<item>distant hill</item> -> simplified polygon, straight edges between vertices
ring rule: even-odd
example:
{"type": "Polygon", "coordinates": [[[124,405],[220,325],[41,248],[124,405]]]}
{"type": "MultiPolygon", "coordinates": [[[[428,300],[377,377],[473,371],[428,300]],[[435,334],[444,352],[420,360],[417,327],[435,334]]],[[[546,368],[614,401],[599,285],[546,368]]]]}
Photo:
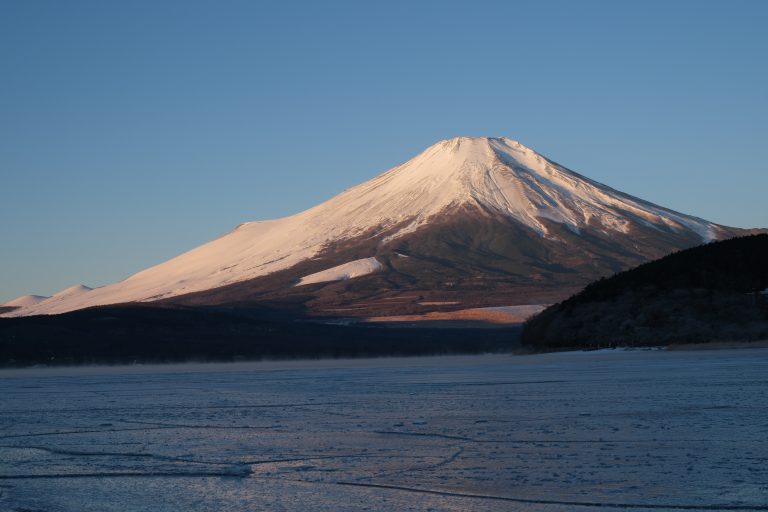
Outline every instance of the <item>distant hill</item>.
{"type": "Polygon", "coordinates": [[[642,346],[721,341],[751,341],[768,339],[768,235],[760,234],[716,242],[681,251],[593,283],[572,297],[547,309],[527,322],[522,335],[523,344],[536,349],[593,348],[622,345],[642,346]]]}

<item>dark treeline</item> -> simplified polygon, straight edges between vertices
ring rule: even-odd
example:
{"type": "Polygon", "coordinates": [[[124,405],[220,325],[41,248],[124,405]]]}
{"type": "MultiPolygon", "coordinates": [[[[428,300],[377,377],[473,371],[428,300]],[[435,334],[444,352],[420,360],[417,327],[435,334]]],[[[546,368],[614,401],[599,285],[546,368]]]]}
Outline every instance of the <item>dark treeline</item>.
{"type": "Polygon", "coordinates": [[[294,319],[291,312],[263,310],[218,310],[195,308],[160,308],[137,305],[86,309],[61,315],[0,319],[0,366],[27,366],[33,364],[110,364],[140,362],[206,361],[422,355],[497,352],[510,351],[519,346],[519,328],[477,329],[397,328],[365,325],[339,326],[294,319]]]}
{"type": "Polygon", "coordinates": [[[679,252],[591,284],[581,292],[564,301],[549,308],[526,323],[522,336],[523,344],[540,349],[589,348],[622,345],[662,345],[672,343],[695,343],[715,341],[750,341],[768,339],[768,297],[763,293],[768,287],[768,235],[761,234],[712,243],[679,252]]]}

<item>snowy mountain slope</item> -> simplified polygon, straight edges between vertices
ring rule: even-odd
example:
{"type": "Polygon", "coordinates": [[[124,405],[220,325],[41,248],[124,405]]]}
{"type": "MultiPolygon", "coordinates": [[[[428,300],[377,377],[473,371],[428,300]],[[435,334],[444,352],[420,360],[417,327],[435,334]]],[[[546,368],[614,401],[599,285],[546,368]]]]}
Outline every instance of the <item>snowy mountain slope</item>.
{"type": "Polygon", "coordinates": [[[51,296],[20,310],[42,308],[45,310],[55,310],[62,307],[66,309],[69,304],[76,303],[86,299],[84,298],[94,289],[84,285],[80,284],[64,289],[51,296]]]}
{"type": "Polygon", "coordinates": [[[5,307],[15,307],[13,308],[29,307],[38,304],[43,301],[50,298],[46,296],[34,295],[23,295],[5,303],[0,306],[5,307]]]}
{"type": "Polygon", "coordinates": [[[300,286],[333,281],[346,280],[370,274],[382,270],[382,264],[374,257],[370,258],[362,259],[352,261],[315,273],[302,277],[295,286],[300,286]]]}
{"type": "MultiPolygon", "coordinates": [[[[336,245],[358,240],[377,240],[377,247],[402,240],[460,212],[474,212],[479,216],[504,218],[517,224],[542,241],[564,243],[559,225],[578,237],[587,232],[606,237],[628,237],[636,228],[658,232],[660,237],[678,233],[701,242],[733,235],[734,230],[666,209],[627,195],[588,179],[548,160],[529,148],[507,138],[459,137],[437,143],[412,159],[311,209],[283,219],[244,223],[225,235],[168,261],[138,273],[123,281],[69,297],[52,298],[41,303],[13,311],[8,316],[59,313],[96,305],[138,301],[153,301],[232,285],[289,269],[301,263],[331,252],[336,245]]],[[[661,241],[661,247],[668,251],[681,246],[661,241]]],[[[355,255],[357,259],[372,258],[374,253],[355,255]]]]}
{"type": "Polygon", "coordinates": [[[383,243],[386,233],[371,238],[363,237],[334,244],[313,258],[286,269],[264,276],[213,289],[165,299],[166,303],[188,306],[223,305],[239,308],[262,304],[280,304],[298,306],[313,316],[370,316],[419,314],[436,310],[444,311],[479,307],[553,303],[564,299],[594,280],[657,258],[678,249],[700,244],[702,237],[691,231],[665,232],[642,225],[633,225],[629,233],[604,233],[585,228],[578,234],[563,225],[547,219],[541,220],[551,235],[546,238],[511,218],[463,206],[435,219],[413,232],[383,243]],[[382,270],[356,279],[319,284],[310,288],[293,286],[297,278],[325,270],[336,265],[372,255],[382,264],[382,270]]]}

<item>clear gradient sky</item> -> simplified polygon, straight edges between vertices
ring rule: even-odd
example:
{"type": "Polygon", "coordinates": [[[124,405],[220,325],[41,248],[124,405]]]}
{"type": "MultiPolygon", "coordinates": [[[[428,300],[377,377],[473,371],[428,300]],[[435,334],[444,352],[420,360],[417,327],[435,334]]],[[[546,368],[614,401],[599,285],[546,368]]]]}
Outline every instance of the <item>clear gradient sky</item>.
{"type": "Polygon", "coordinates": [[[578,172],[644,199],[720,223],[742,227],[768,227],[768,1],[644,1],[417,2],[95,1],[4,0],[0,5],[0,302],[25,293],[51,294],[76,282],[96,286],[114,282],[220,235],[243,221],[280,217],[308,208],[413,156],[435,141],[458,135],[509,136],[578,172]]]}

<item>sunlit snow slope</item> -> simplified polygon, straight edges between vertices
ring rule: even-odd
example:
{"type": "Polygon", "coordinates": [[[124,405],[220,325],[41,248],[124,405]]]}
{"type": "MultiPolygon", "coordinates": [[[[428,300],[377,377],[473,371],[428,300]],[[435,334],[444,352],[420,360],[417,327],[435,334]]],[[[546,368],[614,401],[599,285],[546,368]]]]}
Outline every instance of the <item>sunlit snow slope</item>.
{"type": "Polygon", "coordinates": [[[361,237],[379,237],[382,243],[404,236],[462,207],[511,218],[546,239],[557,239],[547,228],[547,220],[565,225],[575,234],[586,228],[604,233],[628,233],[634,223],[662,230],[693,232],[704,241],[721,237],[721,226],[694,217],[683,215],[622,193],[584,177],[548,160],[526,146],[506,138],[460,137],[439,142],[412,159],[311,209],[282,219],[244,223],[225,235],[166,262],[138,273],[120,282],[67,297],[56,296],[11,312],[8,316],[59,313],[96,305],[138,301],[150,301],[214,288],[250,279],[288,268],[321,253],[329,243],[361,237]]]}
{"type": "Polygon", "coordinates": [[[24,307],[29,307],[38,304],[43,301],[49,298],[49,297],[37,295],[25,295],[16,298],[1,305],[0,306],[5,307],[15,307],[19,308],[24,307]]]}
{"type": "Polygon", "coordinates": [[[307,276],[302,277],[296,285],[297,286],[334,281],[351,279],[376,272],[383,268],[381,264],[375,257],[348,262],[307,276]]]}

